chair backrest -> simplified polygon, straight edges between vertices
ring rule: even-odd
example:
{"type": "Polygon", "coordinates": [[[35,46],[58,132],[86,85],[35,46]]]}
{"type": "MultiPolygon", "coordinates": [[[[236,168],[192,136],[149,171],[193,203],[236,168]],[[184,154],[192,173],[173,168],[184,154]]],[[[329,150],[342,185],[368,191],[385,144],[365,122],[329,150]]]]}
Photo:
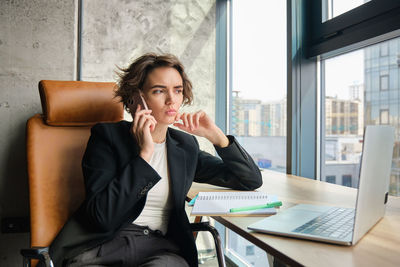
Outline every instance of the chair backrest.
{"type": "Polygon", "coordinates": [[[90,133],[91,126],[99,122],[108,122],[119,121],[123,119],[123,105],[113,95],[115,83],[72,81],[40,81],[39,86],[43,114],[37,114],[28,120],[26,129],[28,174],[29,180],[31,226],[31,246],[49,246],[66,221],[82,202],[85,196],[81,166],[81,162],[90,133]]]}

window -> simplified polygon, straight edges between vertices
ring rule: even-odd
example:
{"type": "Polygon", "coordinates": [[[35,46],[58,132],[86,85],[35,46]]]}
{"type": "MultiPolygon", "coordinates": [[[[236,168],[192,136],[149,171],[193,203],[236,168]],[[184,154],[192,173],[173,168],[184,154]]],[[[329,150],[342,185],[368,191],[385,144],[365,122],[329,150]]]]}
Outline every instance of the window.
{"type": "Polygon", "coordinates": [[[389,79],[388,75],[381,75],[380,78],[380,90],[388,90],[389,79]]]}
{"type": "Polygon", "coordinates": [[[328,53],[333,54],[338,50],[351,51],[355,46],[360,47],[365,46],[366,43],[371,44],[382,40],[382,35],[392,33],[400,28],[399,12],[400,6],[400,1],[386,0],[372,0],[368,1],[360,0],[323,0],[321,1],[308,1],[305,15],[309,28],[307,40],[309,45],[307,46],[308,56],[312,57],[328,53]]]}
{"type": "Polygon", "coordinates": [[[332,175],[328,175],[327,177],[326,175],[326,182],[336,184],[336,176],[332,175]]]}
{"type": "Polygon", "coordinates": [[[247,266],[251,265],[256,266],[269,266],[266,252],[240,236],[230,230],[226,230],[226,234],[228,238],[226,253],[229,258],[235,263],[235,266],[247,266]]]}
{"type": "Polygon", "coordinates": [[[249,245],[247,246],[246,247],[246,256],[251,256],[255,254],[255,246],[253,245],[249,245]]]}
{"type": "MultiPolygon", "coordinates": [[[[286,22],[287,18],[286,1],[276,0],[255,0],[251,1],[241,0],[230,0],[230,4],[229,37],[228,41],[230,54],[228,58],[228,86],[229,91],[228,100],[227,132],[235,136],[243,147],[247,150],[259,167],[270,169],[286,173],[287,103],[286,97],[287,87],[287,68],[286,59],[287,48],[286,39],[287,33],[286,22]]],[[[227,256],[240,266],[265,266],[268,261],[265,252],[231,231],[226,231],[226,244],[227,256]]]]}
{"type": "Polygon", "coordinates": [[[366,125],[386,124],[393,125],[396,130],[396,138],[390,183],[390,195],[400,195],[400,174],[398,170],[400,166],[399,146],[400,138],[400,119],[399,115],[400,105],[399,95],[400,91],[399,75],[400,69],[397,63],[397,56],[400,52],[400,36],[371,46],[338,56],[329,58],[321,61],[322,69],[321,74],[323,83],[321,87],[325,95],[325,126],[323,146],[324,160],[321,167],[321,177],[335,176],[343,178],[340,182],[337,178],[335,182],[347,186],[357,187],[362,149],[363,130],[366,125]],[[332,98],[345,105],[344,112],[336,115],[330,111],[327,104],[332,98]],[[388,48],[388,60],[383,61],[379,60],[381,56],[379,52],[381,45],[388,48]],[[368,64],[376,59],[376,65],[368,64]],[[333,152],[332,147],[338,148],[333,152]],[[339,128],[335,131],[335,125],[339,128]]]}
{"type": "Polygon", "coordinates": [[[337,134],[338,130],[338,126],[337,119],[336,117],[332,118],[332,123],[330,128],[327,124],[327,129],[331,128],[329,129],[331,129],[331,134],[337,134]]]}
{"type": "Polygon", "coordinates": [[[345,104],[346,103],[342,102],[340,104],[340,113],[344,113],[345,112],[344,109],[345,104]]]}
{"type": "Polygon", "coordinates": [[[356,103],[350,103],[350,113],[354,113],[357,114],[358,110],[358,104],[356,103]]]}
{"type": "Polygon", "coordinates": [[[332,113],[337,113],[338,112],[337,109],[337,105],[338,105],[337,101],[332,101],[332,113]]]}
{"type": "Polygon", "coordinates": [[[350,175],[343,175],[342,178],[342,184],[343,186],[352,187],[352,176],[350,175]]]}
{"type": "Polygon", "coordinates": [[[338,16],[363,4],[370,1],[371,0],[322,0],[322,12],[323,16],[322,18],[322,22],[324,22],[338,16]]]}
{"type": "Polygon", "coordinates": [[[388,43],[382,43],[382,45],[380,47],[380,55],[381,57],[388,56],[388,49],[389,51],[388,47],[388,43]]]}
{"type": "Polygon", "coordinates": [[[389,111],[386,109],[382,110],[380,110],[380,124],[389,124],[389,111]]]}
{"type": "Polygon", "coordinates": [[[344,134],[345,130],[346,127],[344,118],[342,116],[340,119],[340,123],[339,127],[340,131],[340,134],[344,134]]]}
{"type": "Polygon", "coordinates": [[[355,135],[357,135],[358,131],[357,131],[359,127],[358,124],[359,118],[355,116],[350,118],[350,134],[355,135]]]}
{"type": "Polygon", "coordinates": [[[286,81],[286,28],[286,1],[276,0],[272,1],[256,0],[250,2],[243,0],[231,0],[232,9],[231,26],[231,75],[229,113],[229,127],[228,132],[236,137],[241,144],[250,154],[260,168],[266,168],[286,173],[286,142],[287,120],[286,92],[287,88],[286,81]]]}

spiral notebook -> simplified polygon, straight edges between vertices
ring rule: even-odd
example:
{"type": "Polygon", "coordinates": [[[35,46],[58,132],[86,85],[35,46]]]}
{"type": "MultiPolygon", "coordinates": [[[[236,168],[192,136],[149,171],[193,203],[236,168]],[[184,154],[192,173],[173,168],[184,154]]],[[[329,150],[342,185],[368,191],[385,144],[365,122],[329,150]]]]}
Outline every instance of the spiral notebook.
{"type": "Polygon", "coordinates": [[[257,216],[275,214],[276,212],[276,208],[266,208],[260,209],[230,213],[230,209],[265,204],[277,201],[277,197],[273,195],[268,195],[264,192],[245,191],[235,192],[230,191],[228,192],[201,192],[199,193],[191,213],[193,215],[203,215],[246,216],[257,216]]]}

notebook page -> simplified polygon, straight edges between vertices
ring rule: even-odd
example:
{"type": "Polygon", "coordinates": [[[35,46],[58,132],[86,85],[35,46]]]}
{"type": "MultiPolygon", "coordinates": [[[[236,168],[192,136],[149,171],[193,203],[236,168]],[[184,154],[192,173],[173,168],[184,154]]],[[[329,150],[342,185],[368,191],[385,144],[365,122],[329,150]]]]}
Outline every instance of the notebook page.
{"type": "Polygon", "coordinates": [[[272,214],[276,213],[276,208],[268,208],[253,210],[230,213],[230,208],[237,208],[265,204],[277,201],[277,197],[272,195],[268,195],[264,192],[244,191],[238,192],[200,192],[197,198],[191,213],[193,215],[249,215],[272,214]]]}

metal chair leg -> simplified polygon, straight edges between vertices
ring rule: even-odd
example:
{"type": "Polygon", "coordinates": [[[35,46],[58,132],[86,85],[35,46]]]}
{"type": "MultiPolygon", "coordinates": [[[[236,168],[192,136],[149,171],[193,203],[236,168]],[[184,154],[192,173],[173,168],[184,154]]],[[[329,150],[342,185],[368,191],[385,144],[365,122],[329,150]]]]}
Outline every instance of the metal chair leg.
{"type": "Polygon", "coordinates": [[[210,222],[202,222],[198,223],[192,223],[191,225],[192,231],[209,231],[212,235],[214,240],[217,256],[219,267],[226,267],[226,264],[220,236],[216,228],[215,228],[208,223],[210,222]]]}

